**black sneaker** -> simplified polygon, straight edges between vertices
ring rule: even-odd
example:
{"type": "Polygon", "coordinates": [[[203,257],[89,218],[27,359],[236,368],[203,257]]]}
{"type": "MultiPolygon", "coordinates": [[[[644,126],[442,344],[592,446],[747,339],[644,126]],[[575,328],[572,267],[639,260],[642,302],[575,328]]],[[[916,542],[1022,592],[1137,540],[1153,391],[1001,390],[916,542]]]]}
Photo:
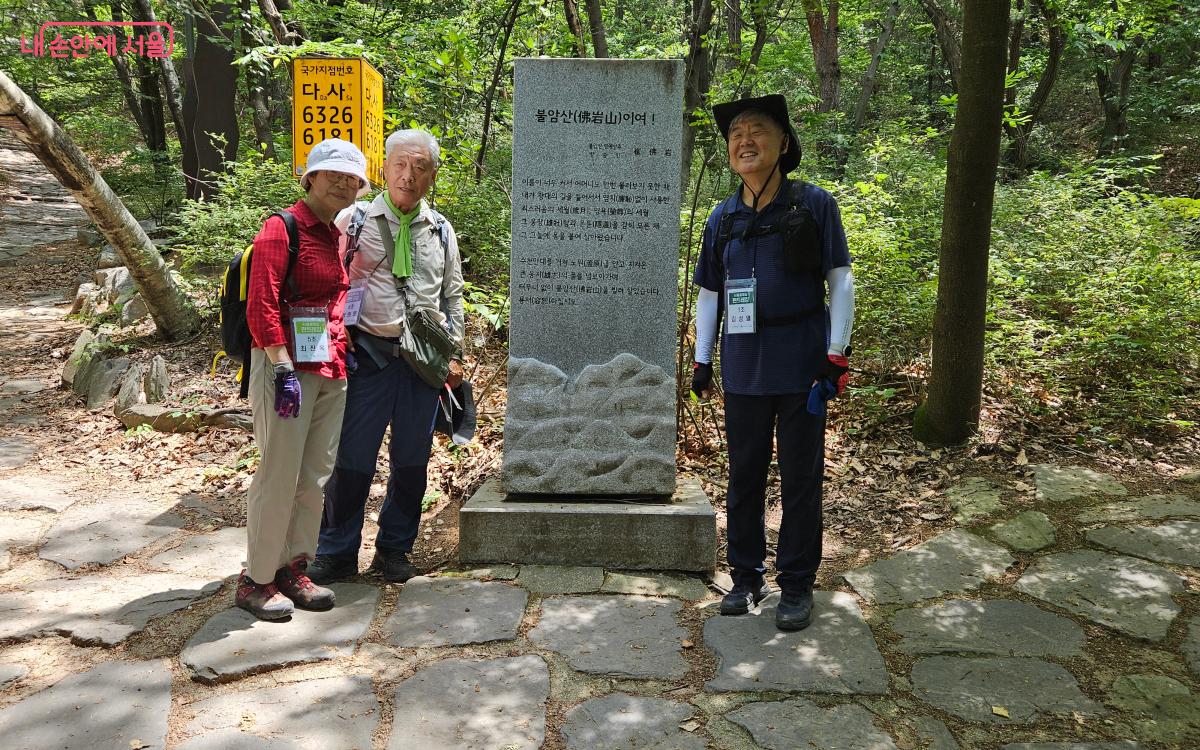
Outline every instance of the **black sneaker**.
{"type": "Polygon", "coordinates": [[[307,564],[306,576],[314,583],[321,585],[351,577],[358,573],[357,560],[329,555],[317,555],[313,561],[307,564]]]}
{"type": "Polygon", "coordinates": [[[740,615],[745,614],[762,600],[772,593],[771,589],[766,583],[762,583],[758,588],[752,587],[740,584],[735,584],[732,590],[721,599],[720,609],[720,615],[740,615]]]}
{"type": "Polygon", "coordinates": [[[370,569],[378,571],[386,581],[402,583],[419,574],[418,570],[409,562],[405,553],[400,553],[389,555],[377,550],[370,569]]]}
{"type": "Polygon", "coordinates": [[[811,621],[813,605],[813,597],[811,589],[800,592],[783,592],[776,611],[776,625],[779,630],[790,631],[797,631],[808,627],[811,621]]]}

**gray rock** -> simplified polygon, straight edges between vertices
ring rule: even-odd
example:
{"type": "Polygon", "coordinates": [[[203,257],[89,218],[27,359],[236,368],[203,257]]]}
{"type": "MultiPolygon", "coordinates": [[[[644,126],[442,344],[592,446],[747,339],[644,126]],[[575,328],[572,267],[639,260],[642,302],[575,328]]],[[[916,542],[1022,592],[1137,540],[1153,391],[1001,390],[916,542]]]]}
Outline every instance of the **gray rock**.
{"type": "Polygon", "coordinates": [[[1012,549],[1022,552],[1033,552],[1053,545],[1056,540],[1056,531],[1047,514],[1036,511],[1026,511],[1008,520],[992,525],[990,529],[993,538],[1012,549]]]}
{"type": "Polygon", "coordinates": [[[1028,658],[969,658],[933,655],[913,664],[912,682],[915,695],[939,709],[968,721],[983,723],[1030,723],[1050,715],[1070,715],[1073,711],[1086,715],[1102,713],[1104,709],[1081,692],[1073,676],[1059,665],[1028,658]],[[998,715],[996,708],[1008,711],[1009,717],[998,715]]]}
{"type": "Polygon", "coordinates": [[[71,569],[90,564],[107,564],[135,552],[144,546],[170,534],[183,526],[184,519],[142,499],[120,497],[83,505],[75,505],[60,514],[52,527],[46,532],[40,556],[71,569]]]}
{"type": "Polygon", "coordinates": [[[1200,521],[1174,521],[1152,527],[1138,526],[1127,528],[1110,526],[1086,532],[1086,538],[1091,543],[1150,560],[1200,568],[1200,521]]]}
{"type": "Polygon", "coordinates": [[[333,659],[350,654],[372,619],[380,593],[377,587],[360,584],[336,583],[330,586],[337,595],[337,606],[325,612],[297,611],[286,624],[262,621],[242,609],[232,608],[210,618],[188,642],[180,655],[180,660],[200,682],[215,683],[286,666],[333,659]]]}
{"type": "Polygon", "coordinates": [[[24,464],[37,453],[38,448],[28,441],[15,437],[0,437],[0,470],[16,468],[24,464]]]}
{"type": "Polygon", "coordinates": [[[1132,722],[1139,737],[1170,747],[1200,747],[1200,699],[1183,684],[1167,676],[1152,674],[1120,676],[1114,680],[1107,701],[1115,707],[1134,715],[1132,722]]]}
{"type": "Polygon", "coordinates": [[[980,477],[970,477],[947,491],[951,506],[956,511],[954,518],[959,524],[967,524],[977,519],[994,513],[1004,508],[1001,498],[1003,488],[987,479],[980,477]]]}
{"type": "Polygon", "coordinates": [[[1085,637],[1083,630],[1072,621],[1023,602],[1008,600],[989,600],[981,601],[952,600],[926,608],[901,610],[893,618],[892,629],[904,639],[895,647],[906,654],[968,653],[1003,656],[1052,656],[1064,658],[1081,655],[1085,637]]]}
{"type": "Polygon", "coordinates": [[[1111,555],[1091,550],[1078,550],[1048,556],[1036,561],[1014,585],[1016,589],[1099,623],[1136,637],[1154,641],[1163,640],[1171,622],[1179,612],[1179,608],[1172,599],[1172,595],[1183,591],[1183,578],[1160,566],[1134,558],[1111,555]]]}
{"type": "Polygon", "coordinates": [[[180,546],[160,553],[147,561],[150,566],[203,581],[220,580],[238,573],[246,553],[247,541],[246,528],[226,527],[210,533],[190,536],[180,546]]]}
{"type": "Polygon", "coordinates": [[[476,579],[491,580],[511,581],[517,578],[519,571],[517,566],[509,564],[500,564],[484,567],[472,568],[464,573],[476,579]]]}
{"type": "Polygon", "coordinates": [[[144,390],[148,403],[156,403],[165,399],[170,386],[170,379],[164,358],[160,355],[155,355],[151,361],[149,370],[144,381],[144,390]]]}
{"type": "Polygon", "coordinates": [[[123,302],[129,299],[137,290],[131,274],[124,266],[97,270],[94,275],[94,284],[103,290],[109,304],[123,302]]]}
{"type": "Polygon", "coordinates": [[[87,405],[90,410],[101,406],[116,393],[118,383],[121,376],[130,365],[128,358],[119,357],[114,359],[95,362],[89,369],[87,399],[87,405]]]}
{"type": "Polygon", "coordinates": [[[911,721],[916,727],[918,736],[922,744],[919,746],[927,750],[960,750],[960,746],[944,723],[932,717],[920,716],[915,718],[911,721]]]}
{"type": "Polygon", "coordinates": [[[90,349],[95,345],[101,345],[107,342],[107,337],[101,338],[90,330],[85,328],[79,335],[67,360],[64,365],[61,377],[63,385],[73,386],[73,382],[82,363],[91,357],[90,349]]]}
{"type": "Polygon", "coordinates": [[[593,567],[522,565],[516,581],[519,585],[534,593],[545,594],[566,594],[595,592],[600,589],[604,581],[604,572],[602,568],[593,567]]]}
{"type": "Polygon", "coordinates": [[[88,246],[93,246],[97,245],[101,242],[102,238],[101,234],[92,227],[80,227],[76,233],[76,237],[79,242],[88,246]]]}
{"type": "Polygon", "coordinates": [[[604,697],[588,700],[569,710],[561,730],[568,750],[637,750],[647,748],[658,750],[705,750],[705,741],[680,729],[679,725],[695,713],[695,709],[688,705],[658,698],[635,697],[617,692],[604,697]]]}
{"type": "Polygon", "coordinates": [[[24,395],[36,393],[53,388],[40,380],[32,379],[14,379],[5,381],[0,386],[0,396],[19,395],[24,395]]]}
{"type": "Polygon", "coordinates": [[[138,573],[115,577],[94,575],[82,578],[39,581],[0,593],[0,640],[9,639],[20,640],[49,635],[67,635],[77,644],[112,646],[144,628],[149,621],[188,606],[218,591],[219,584],[214,582],[200,588],[191,578],[176,575],[138,573]]]}
{"type": "Polygon", "coordinates": [[[866,599],[879,603],[912,603],[924,599],[962,593],[976,589],[988,579],[999,577],[1016,561],[1007,550],[961,529],[953,529],[908,550],[845,573],[844,578],[866,599]]]}
{"type": "Polygon", "coordinates": [[[380,707],[369,676],[353,675],[301,681],[281,686],[224,694],[198,701],[186,706],[194,718],[187,724],[186,735],[193,737],[186,746],[195,750],[299,750],[369,750],[372,746],[372,735],[379,721],[380,707]],[[228,738],[227,743],[219,742],[220,738],[228,738]]]}
{"type": "Polygon", "coordinates": [[[97,750],[160,749],[165,747],[170,696],[171,671],[169,660],[162,659],[151,661],[110,661],[83,673],[70,676],[50,687],[0,711],[0,732],[5,750],[97,750]]]}
{"type": "Polygon", "coordinates": [[[205,414],[201,412],[184,411],[180,409],[152,404],[140,404],[129,407],[116,416],[130,430],[145,424],[160,432],[171,433],[193,432],[206,423],[205,414]]]}
{"type": "Polygon", "coordinates": [[[1001,750],[1137,750],[1141,746],[1132,741],[1117,741],[1113,742],[1048,742],[1012,743],[1002,746],[1001,750]]]}
{"type": "Polygon", "coordinates": [[[1039,503],[1055,504],[1104,496],[1124,496],[1129,492],[1119,481],[1112,477],[1084,467],[1075,466],[1063,467],[1046,464],[1033,466],[1037,490],[1036,498],[1039,503]]]}
{"type": "Polygon", "coordinates": [[[8,687],[7,685],[16,681],[28,674],[28,668],[23,665],[17,664],[0,664],[0,688],[8,687]]]}
{"type": "Polygon", "coordinates": [[[85,282],[80,284],[75,293],[71,306],[68,311],[68,315],[81,315],[86,318],[90,318],[95,312],[104,293],[95,283],[85,282]]]}
{"type": "Polygon", "coordinates": [[[1184,641],[1181,646],[1181,650],[1185,658],[1187,665],[1193,674],[1200,677],[1200,619],[1193,619],[1188,628],[1187,634],[1184,641]]]}
{"type": "Polygon", "coordinates": [[[474,659],[444,659],[420,670],[396,686],[391,737],[387,746],[388,750],[457,750],[461,748],[492,748],[510,750],[537,750],[545,740],[546,706],[550,691],[549,670],[539,656],[526,655],[486,660],[474,659]]]}
{"type": "Polygon", "coordinates": [[[46,525],[40,518],[17,516],[10,518],[4,518],[0,525],[0,571],[7,570],[10,566],[10,550],[16,548],[30,546],[36,543],[40,537],[46,525]]]}
{"type": "Polygon", "coordinates": [[[136,324],[136,323],[149,317],[149,310],[144,300],[140,294],[135,294],[124,302],[121,309],[120,320],[121,326],[126,327],[136,324]]]}
{"type": "Polygon", "coordinates": [[[68,495],[62,487],[44,478],[32,477],[0,479],[0,510],[10,511],[31,510],[43,510],[59,512],[70,506],[77,500],[68,495]]]}
{"type": "Polygon", "coordinates": [[[122,260],[115,249],[110,245],[106,244],[102,249],[97,261],[96,267],[99,269],[105,269],[118,267],[124,265],[122,260]]]}
{"type": "Polygon", "coordinates": [[[691,601],[701,600],[707,597],[709,593],[707,586],[699,579],[694,577],[659,573],[631,574],[610,572],[605,575],[601,592],[661,596],[672,596],[691,601]]]}
{"type": "Polygon", "coordinates": [[[1187,484],[1200,484],[1200,470],[1193,469],[1184,473],[1176,478],[1179,482],[1187,484]]]}
{"type": "Polygon", "coordinates": [[[140,404],[145,404],[147,400],[143,384],[144,377],[148,369],[146,365],[139,363],[131,366],[125,371],[121,378],[114,409],[118,414],[133,406],[140,404]]]}
{"type": "Polygon", "coordinates": [[[528,596],[524,590],[506,583],[418,576],[408,581],[402,589],[394,612],[383,626],[392,644],[407,648],[470,644],[515,638],[523,615],[528,596]]]}
{"type": "Polygon", "coordinates": [[[1114,522],[1176,518],[1200,518],[1200,503],[1189,499],[1186,495],[1174,494],[1159,494],[1116,502],[1092,508],[1079,514],[1075,519],[1081,523],[1114,522]]]}
{"type": "Polygon", "coordinates": [[[804,631],[788,633],[778,631],[774,625],[775,608],[780,595],[774,593],[749,614],[736,617],[711,617],[704,624],[704,643],[718,655],[719,665],[716,676],[705,685],[707,690],[719,692],[751,691],[816,692],[851,694],[884,694],[887,688],[886,665],[855,598],[843,592],[815,591],[813,623],[804,631]]]}
{"type": "Polygon", "coordinates": [[[689,667],[681,655],[682,641],[688,633],[675,622],[682,603],[677,601],[630,596],[612,595],[547,599],[543,601],[543,612],[539,624],[529,632],[529,638],[540,647],[561,653],[575,670],[585,672],[643,678],[681,678],[689,667]]]}
{"type": "Polygon", "coordinates": [[[795,698],[787,701],[750,703],[729,713],[726,718],[746,728],[758,745],[769,750],[795,750],[800,747],[818,750],[896,750],[896,746],[889,736],[874,726],[870,712],[857,705],[841,705],[826,709],[818,706],[802,698],[795,698]]]}

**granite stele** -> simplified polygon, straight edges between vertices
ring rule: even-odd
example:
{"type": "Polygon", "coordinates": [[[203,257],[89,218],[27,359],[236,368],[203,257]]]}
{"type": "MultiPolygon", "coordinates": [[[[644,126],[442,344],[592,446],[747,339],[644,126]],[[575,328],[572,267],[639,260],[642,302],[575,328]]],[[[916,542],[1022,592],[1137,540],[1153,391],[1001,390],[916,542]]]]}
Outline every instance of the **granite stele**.
{"type": "MultiPolygon", "coordinates": [[[[519,59],[515,61],[508,393],[500,486],[486,489],[488,513],[514,513],[532,503],[631,500],[678,508],[704,526],[712,523],[710,503],[693,501],[694,484],[677,488],[675,460],[675,367],[684,68],[681,60],[519,59]]],[[[650,540],[659,534],[637,521],[559,507],[555,522],[533,517],[517,522],[528,542],[540,524],[563,544],[607,537],[614,528],[572,529],[587,516],[602,525],[617,522],[650,540]]],[[[463,508],[460,554],[466,559],[505,559],[519,550],[473,549],[476,538],[472,511],[484,512],[474,499],[463,508]]],[[[712,568],[712,553],[700,546],[710,561],[683,567],[712,568]]],[[[546,559],[539,563],[585,563],[584,559],[546,559]]],[[[622,559],[597,560],[593,564],[621,565],[622,559]]],[[[655,567],[639,552],[640,567],[655,567]]],[[[668,564],[681,567],[677,556],[668,564]]],[[[513,517],[503,524],[513,530],[513,517]]]]}

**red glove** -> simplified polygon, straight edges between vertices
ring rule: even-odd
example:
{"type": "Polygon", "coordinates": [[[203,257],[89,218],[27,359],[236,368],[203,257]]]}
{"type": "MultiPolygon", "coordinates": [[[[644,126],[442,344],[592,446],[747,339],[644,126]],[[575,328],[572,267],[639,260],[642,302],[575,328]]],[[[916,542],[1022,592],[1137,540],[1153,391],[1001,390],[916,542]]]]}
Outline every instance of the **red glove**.
{"type": "Polygon", "coordinates": [[[818,378],[825,379],[836,386],[836,395],[841,396],[847,386],[849,379],[848,359],[845,355],[829,354],[818,373],[818,378]]]}

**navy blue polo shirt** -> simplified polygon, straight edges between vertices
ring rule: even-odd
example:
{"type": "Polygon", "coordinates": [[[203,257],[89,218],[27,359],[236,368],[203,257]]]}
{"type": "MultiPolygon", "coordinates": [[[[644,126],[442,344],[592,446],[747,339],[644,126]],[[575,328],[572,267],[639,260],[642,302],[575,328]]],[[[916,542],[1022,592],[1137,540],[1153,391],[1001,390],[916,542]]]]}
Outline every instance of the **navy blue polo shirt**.
{"type": "MultiPolygon", "coordinates": [[[[782,395],[808,392],[826,355],[828,343],[828,316],[825,306],[825,276],[831,269],[850,265],[851,261],[837,203],[828,191],[810,184],[805,187],[800,203],[808,208],[817,222],[821,243],[821,273],[789,271],[784,264],[782,235],[774,232],[741,238],[754,215],[752,209],[743,202],[740,189],[712,211],[706,225],[694,280],[697,285],[721,295],[722,311],[724,303],[724,279],[757,278],[757,315],[760,322],[754,334],[721,335],[721,368],[724,391],[744,395],[782,395]],[[715,247],[723,213],[732,212],[731,234],[721,259],[716,257],[715,247]],[[785,322],[763,326],[772,319],[785,322]]],[[[776,225],[791,205],[791,180],[786,180],[755,226],[776,225]]]]}

